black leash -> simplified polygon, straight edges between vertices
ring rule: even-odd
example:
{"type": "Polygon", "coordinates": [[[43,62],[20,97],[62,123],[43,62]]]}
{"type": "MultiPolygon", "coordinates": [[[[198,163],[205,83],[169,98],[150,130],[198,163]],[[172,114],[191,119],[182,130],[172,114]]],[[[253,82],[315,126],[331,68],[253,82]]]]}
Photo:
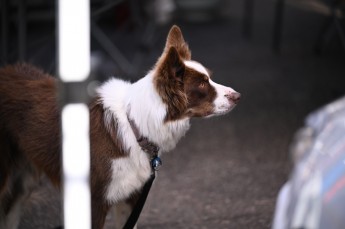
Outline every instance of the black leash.
{"type": "Polygon", "coordinates": [[[156,172],[162,164],[161,160],[158,156],[159,147],[157,146],[153,143],[148,141],[148,139],[140,135],[139,131],[133,120],[132,120],[128,118],[128,120],[130,124],[138,143],[142,149],[144,151],[150,155],[151,174],[150,177],[144,185],[140,196],[132,212],[123,228],[124,229],[133,229],[136,224],[144,206],[146,201],[153,182],[156,176],[156,172]]]}
{"type": "Polygon", "coordinates": [[[148,181],[146,182],[144,186],[141,194],[131,214],[127,220],[126,224],[124,225],[123,229],[133,229],[136,224],[141,213],[145,203],[150,190],[153,182],[155,178],[155,172],[153,172],[150,177],[148,181]]]}

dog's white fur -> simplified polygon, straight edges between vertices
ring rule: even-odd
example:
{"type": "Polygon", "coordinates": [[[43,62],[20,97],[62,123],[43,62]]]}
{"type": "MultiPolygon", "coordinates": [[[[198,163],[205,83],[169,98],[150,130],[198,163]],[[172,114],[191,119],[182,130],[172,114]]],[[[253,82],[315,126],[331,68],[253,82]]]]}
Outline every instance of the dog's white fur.
{"type": "Polygon", "coordinates": [[[229,101],[226,97],[225,95],[233,93],[237,92],[236,91],[229,87],[224,86],[217,83],[216,83],[210,79],[210,84],[216,89],[217,95],[217,96],[214,102],[215,108],[214,113],[206,117],[210,117],[216,115],[222,115],[229,112],[237,105],[232,102],[229,103],[229,101]]]}
{"type": "MultiPolygon", "coordinates": [[[[112,180],[108,187],[106,194],[106,198],[110,203],[115,203],[119,200],[127,198],[130,193],[141,188],[149,177],[151,170],[147,154],[142,151],[138,144],[127,118],[127,114],[135,122],[143,136],[149,136],[151,141],[161,148],[159,153],[168,151],[175,147],[178,141],[186,132],[190,126],[188,117],[182,120],[164,123],[164,119],[166,115],[166,106],[154,88],[153,79],[153,72],[149,72],[147,76],[133,84],[124,81],[119,79],[112,79],[103,85],[98,91],[105,108],[113,112],[110,114],[118,121],[118,135],[122,142],[127,153],[129,153],[129,157],[112,160],[112,180]],[[119,89],[114,92],[114,88],[119,89]]],[[[106,126],[109,126],[110,116],[105,119],[106,126]]]]}

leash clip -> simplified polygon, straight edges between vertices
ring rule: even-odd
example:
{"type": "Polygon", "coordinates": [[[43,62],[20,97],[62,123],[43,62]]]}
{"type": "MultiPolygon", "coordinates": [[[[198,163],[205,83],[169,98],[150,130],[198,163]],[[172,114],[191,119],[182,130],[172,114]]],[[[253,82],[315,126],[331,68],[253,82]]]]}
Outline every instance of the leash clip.
{"type": "Polygon", "coordinates": [[[161,161],[160,157],[156,156],[151,160],[151,165],[153,169],[153,170],[158,171],[162,165],[162,159],[161,161]]]}

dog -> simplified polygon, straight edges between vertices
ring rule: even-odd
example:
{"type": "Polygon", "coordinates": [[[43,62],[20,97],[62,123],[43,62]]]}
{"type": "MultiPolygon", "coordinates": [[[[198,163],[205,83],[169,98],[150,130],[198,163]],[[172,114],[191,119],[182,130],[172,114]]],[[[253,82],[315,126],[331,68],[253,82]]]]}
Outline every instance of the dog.
{"type": "MultiPolygon", "coordinates": [[[[163,53],[147,75],[134,83],[114,78],[107,81],[98,88],[95,98],[89,104],[90,117],[91,165],[90,183],[91,187],[92,229],[103,228],[106,215],[112,205],[116,207],[118,228],[122,226],[131,212],[141,189],[150,176],[151,170],[149,155],[140,147],[133,125],[140,136],[144,137],[159,148],[159,154],[172,150],[180,139],[190,127],[190,118],[195,117],[206,118],[227,113],[233,109],[240,100],[240,94],[231,88],[213,82],[207,69],[201,64],[191,59],[191,52],[178,26],[174,25],[169,31],[163,53]]],[[[41,174],[45,174],[56,187],[61,187],[61,133],[60,128],[61,122],[57,90],[58,83],[56,79],[37,68],[27,64],[17,64],[0,68],[0,228],[17,228],[20,215],[20,205],[28,196],[41,174]]]]}

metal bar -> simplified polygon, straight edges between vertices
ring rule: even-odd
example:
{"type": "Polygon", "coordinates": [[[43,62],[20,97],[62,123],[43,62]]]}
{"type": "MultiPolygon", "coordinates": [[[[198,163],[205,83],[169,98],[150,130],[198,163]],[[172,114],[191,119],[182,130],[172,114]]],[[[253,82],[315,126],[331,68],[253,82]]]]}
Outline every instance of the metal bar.
{"type": "Polygon", "coordinates": [[[244,5],[244,9],[243,26],[243,36],[248,39],[251,38],[252,34],[253,15],[254,4],[254,0],[245,0],[244,5]]]}
{"type": "Polygon", "coordinates": [[[18,3],[18,13],[17,17],[18,23],[18,58],[20,61],[24,61],[26,57],[26,32],[27,28],[26,19],[26,0],[20,0],[18,3]]]}
{"type": "Polygon", "coordinates": [[[101,16],[99,15],[111,9],[115,6],[123,2],[125,0],[114,0],[107,3],[107,4],[100,8],[96,10],[92,13],[92,17],[96,17],[101,16]]]}
{"type": "Polygon", "coordinates": [[[318,35],[316,41],[314,48],[315,54],[321,54],[322,51],[325,43],[327,39],[326,39],[329,34],[333,21],[332,17],[328,17],[330,18],[327,18],[318,35]]]}
{"type": "Polygon", "coordinates": [[[283,26],[283,21],[285,4],[285,0],[276,0],[275,11],[275,16],[273,32],[273,50],[278,53],[280,52],[281,45],[281,41],[283,26]]]}
{"type": "Polygon", "coordinates": [[[90,150],[89,127],[89,111],[85,102],[86,88],[83,86],[88,78],[90,73],[90,5],[89,0],[59,0],[58,5],[58,72],[59,76],[62,81],[62,97],[63,101],[62,108],[62,145],[63,179],[63,195],[64,229],[91,229],[91,197],[89,180],[90,178],[90,150]],[[82,89],[85,93],[75,93],[76,91],[80,92],[82,89]]]}
{"type": "Polygon", "coordinates": [[[343,48],[345,49],[345,38],[344,31],[341,24],[340,24],[336,10],[341,1],[339,0],[334,0],[330,5],[331,14],[326,20],[317,37],[317,39],[314,48],[316,54],[321,54],[325,45],[326,42],[327,44],[327,35],[329,38],[329,35],[331,31],[333,23],[334,23],[336,31],[337,32],[343,48]]]}
{"type": "Polygon", "coordinates": [[[2,3],[1,8],[1,17],[2,21],[1,24],[1,29],[2,39],[1,46],[2,54],[1,52],[3,62],[6,63],[8,60],[8,55],[7,57],[8,51],[8,11],[8,0],[2,0],[1,3],[2,3]]]}
{"type": "Polygon", "coordinates": [[[344,28],[343,30],[342,25],[337,17],[335,10],[334,8],[333,11],[333,18],[335,26],[337,32],[342,46],[345,51],[345,39],[344,28]]]}
{"type": "Polygon", "coordinates": [[[91,22],[91,34],[95,39],[102,47],[114,61],[118,66],[125,74],[130,75],[132,74],[132,68],[133,68],[130,62],[124,57],[120,51],[113,43],[104,33],[92,19],[91,22]]]}

